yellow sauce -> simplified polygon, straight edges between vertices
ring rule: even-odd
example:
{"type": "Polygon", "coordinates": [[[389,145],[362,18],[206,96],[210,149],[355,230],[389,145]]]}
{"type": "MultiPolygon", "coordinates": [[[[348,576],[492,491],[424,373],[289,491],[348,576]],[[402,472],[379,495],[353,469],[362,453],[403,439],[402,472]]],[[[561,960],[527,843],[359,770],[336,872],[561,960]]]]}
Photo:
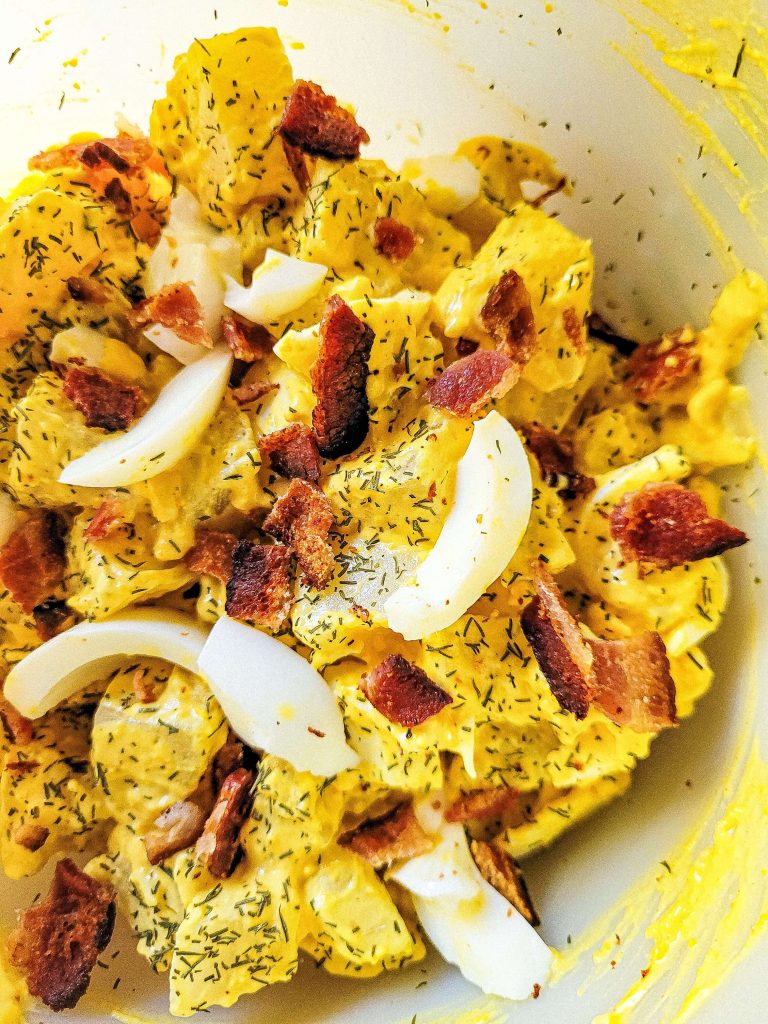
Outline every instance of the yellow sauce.
{"type": "Polygon", "coordinates": [[[8,961],[6,950],[6,936],[0,936],[0,1024],[23,1024],[24,1014],[24,1009],[28,1000],[25,987],[20,977],[8,961]]]}

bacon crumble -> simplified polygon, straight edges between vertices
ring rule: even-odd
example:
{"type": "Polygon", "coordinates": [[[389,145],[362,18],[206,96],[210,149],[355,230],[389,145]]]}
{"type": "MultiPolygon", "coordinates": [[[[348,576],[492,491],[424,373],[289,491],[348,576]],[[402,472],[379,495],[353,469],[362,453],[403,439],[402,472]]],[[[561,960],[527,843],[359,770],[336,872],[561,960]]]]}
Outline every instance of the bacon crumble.
{"type": "Polygon", "coordinates": [[[233,554],[239,539],[233,534],[219,531],[198,529],[195,533],[195,544],[186,554],[184,560],[186,566],[193,572],[211,575],[225,583],[229,580],[232,574],[232,566],[233,554]]]}
{"type": "Polygon", "coordinates": [[[383,817],[366,822],[351,833],[341,838],[339,844],[350,849],[367,861],[376,869],[390,866],[393,862],[421,855],[430,851],[434,844],[416,818],[411,800],[400,805],[383,817]]]}
{"type": "Polygon", "coordinates": [[[134,308],[129,315],[130,323],[136,328],[142,328],[152,324],[164,326],[186,342],[209,349],[213,348],[213,340],[205,325],[202,308],[190,284],[181,282],[165,286],[134,308]]]}
{"type": "Polygon", "coordinates": [[[76,366],[67,370],[64,380],[63,390],[65,395],[85,418],[86,425],[110,432],[126,429],[142,412],[146,404],[143,392],[139,387],[128,384],[94,367],[76,366]]]}
{"type": "Polygon", "coordinates": [[[33,853],[38,851],[44,846],[50,835],[49,828],[29,822],[16,828],[13,833],[13,839],[14,843],[33,853]]]}
{"type": "Polygon", "coordinates": [[[378,218],[374,224],[374,247],[377,252],[393,262],[403,262],[410,257],[417,243],[417,237],[411,228],[394,218],[389,216],[378,218]]]}
{"type": "Polygon", "coordinates": [[[462,794],[450,805],[445,813],[445,821],[452,822],[482,821],[498,818],[517,807],[519,796],[518,791],[513,788],[503,786],[490,789],[476,789],[462,794]]]}
{"type": "Polygon", "coordinates": [[[400,655],[396,654],[388,657],[361,679],[360,688],[374,708],[392,723],[405,727],[413,727],[421,724],[453,701],[447,692],[430,680],[426,673],[400,655]]]}
{"type": "Polygon", "coordinates": [[[335,97],[326,94],[322,88],[313,82],[296,80],[286,103],[285,109],[276,131],[286,143],[306,154],[323,157],[330,160],[356,160],[360,154],[360,145],[370,141],[367,132],[359,126],[351,113],[339,105],[335,97]]]}
{"type": "Polygon", "coordinates": [[[567,500],[573,500],[576,496],[590,493],[596,486],[594,479],[578,472],[575,467],[573,447],[571,443],[552,431],[534,423],[523,426],[523,432],[527,439],[529,448],[533,453],[539,465],[543,479],[550,487],[557,488],[559,496],[567,500]]]}
{"type": "Polygon", "coordinates": [[[9,938],[10,962],[20,970],[25,978],[29,992],[55,1011],[74,1008],[86,991],[99,954],[105,949],[112,935],[115,918],[115,893],[112,886],[95,880],[80,871],[70,859],[64,859],[57,864],[51,887],[45,899],[25,911],[18,927],[9,938]]]}
{"type": "Polygon", "coordinates": [[[587,348],[583,328],[583,323],[573,307],[567,307],[563,312],[562,316],[564,329],[575,351],[581,355],[586,354],[587,348]]]}
{"type": "Polygon", "coordinates": [[[74,623],[75,616],[73,612],[67,605],[64,600],[46,600],[35,607],[32,614],[38,634],[43,641],[47,641],[74,623]]]}
{"type": "Polygon", "coordinates": [[[508,854],[493,844],[482,841],[471,840],[470,847],[472,856],[483,878],[495,889],[535,928],[541,923],[532,901],[522,872],[516,861],[508,854]]]}
{"type": "Polygon", "coordinates": [[[268,460],[271,470],[289,479],[301,479],[315,484],[319,480],[322,466],[316,437],[312,429],[301,423],[293,423],[286,427],[272,432],[261,437],[258,443],[262,458],[268,460]]]}
{"type": "Polygon", "coordinates": [[[205,824],[203,832],[197,842],[197,855],[213,876],[220,879],[228,878],[234,869],[239,847],[239,834],[250,812],[254,774],[244,768],[238,768],[225,779],[213,809],[205,824]]]}
{"type": "Polygon", "coordinates": [[[106,499],[97,509],[84,532],[84,538],[92,543],[105,539],[119,529],[124,522],[122,503],[114,499],[106,499]]]}
{"type": "Polygon", "coordinates": [[[7,736],[15,745],[23,747],[30,744],[34,737],[34,726],[32,721],[21,714],[4,696],[0,695],[0,721],[7,736]]]}
{"type": "Polygon", "coordinates": [[[264,326],[247,322],[232,314],[222,318],[221,323],[222,336],[236,359],[246,363],[251,363],[262,360],[273,350],[274,340],[264,326]]]}
{"type": "Polygon", "coordinates": [[[700,361],[694,347],[695,338],[690,328],[682,328],[662,337],[658,342],[639,345],[627,361],[628,377],[625,384],[641,403],[651,403],[658,395],[685,383],[699,371],[700,361]]]}
{"type": "Polygon", "coordinates": [[[281,138],[282,143],[285,156],[290,169],[296,181],[300,191],[305,194],[308,190],[311,182],[310,174],[306,158],[303,151],[299,147],[291,145],[285,138],[281,138]]]}
{"type": "Polygon", "coordinates": [[[251,768],[251,762],[256,761],[253,753],[234,733],[230,731],[225,742],[214,756],[212,768],[212,780],[215,787],[215,792],[219,792],[226,778],[238,769],[243,768],[251,768]]]}
{"type": "Polygon", "coordinates": [[[271,382],[267,380],[247,382],[242,384],[236,388],[232,389],[232,396],[239,406],[244,406],[255,403],[271,392],[279,389],[279,384],[271,382]]]}
{"type": "Polygon", "coordinates": [[[468,418],[478,414],[491,400],[503,397],[514,385],[519,377],[519,370],[504,352],[489,350],[478,350],[454,362],[439,376],[435,378],[427,385],[426,396],[432,406],[445,409],[460,417],[468,418]]]}
{"type": "Polygon", "coordinates": [[[650,568],[665,570],[690,562],[719,555],[730,549],[747,543],[748,537],[744,532],[722,520],[710,516],[703,498],[696,493],[677,483],[649,483],[639,490],[625,495],[612,512],[610,522],[611,534],[618,543],[623,559],[638,562],[641,573],[650,568]]]}
{"type": "Polygon", "coordinates": [[[532,355],[537,344],[537,334],[531,306],[530,296],[522,278],[514,269],[504,272],[499,280],[490,290],[480,313],[480,320],[483,327],[494,341],[499,350],[505,352],[521,371],[532,355]]]}
{"type": "Polygon", "coordinates": [[[373,330],[355,315],[349,306],[337,295],[332,295],[327,301],[320,326],[320,346],[318,357],[311,370],[312,387],[317,401],[312,416],[312,423],[317,437],[320,454],[325,458],[335,458],[352,453],[364,440],[368,431],[369,409],[366,388],[368,373],[368,360],[374,338],[373,330]]]}
{"type": "Polygon", "coordinates": [[[152,831],[146,835],[144,840],[147,857],[151,865],[157,865],[167,858],[195,844],[202,834],[206,821],[206,814],[197,804],[189,800],[183,800],[177,802],[165,810],[156,820],[152,831]]]}
{"type": "Polygon", "coordinates": [[[292,582],[290,569],[291,551],[287,546],[277,544],[269,546],[257,544],[247,540],[240,540],[234,549],[232,557],[232,573],[226,585],[226,613],[234,618],[250,621],[276,631],[283,625],[289,614],[292,602],[292,582]]]}
{"type": "Polygon", "coordinates": [[[27,521],[13,532],[0,550],[0,579],[15,601],[26,614],[31,614],[36,607],[44,603],[61,586],[66,568],[64,541],[65,526],[63,520],[54,511],[38,511],[33,513],[27,521]]]}
{"type": "Polygon", "coordinates": [[[333,552],[328,540],[334,517],[330,503],[319,487],[304,480],[293,479],[285,494],[278,499],[263,524],[263,530],[289,546],[308,582],[317,589],[324,589],[333,574],[334,564],[333,552]]]}

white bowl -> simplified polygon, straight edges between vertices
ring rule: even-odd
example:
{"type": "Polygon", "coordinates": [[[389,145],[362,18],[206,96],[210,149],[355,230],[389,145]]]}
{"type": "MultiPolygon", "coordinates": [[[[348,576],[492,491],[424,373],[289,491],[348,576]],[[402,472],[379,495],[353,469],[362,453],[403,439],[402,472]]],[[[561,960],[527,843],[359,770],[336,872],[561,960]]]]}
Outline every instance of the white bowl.
{"type": "MultiPolygon", "coordinates": [[[[718,92],[665,66],[648,41],[613,5],[592,0],[551,5],[531,0],[414,0],[414,6],[385,0],[135,0],[97,4],[84,0],[40,0],[3,16],[5,49],[21,48],[11,64],[0,64],[5,130],[0,185],[13,185],[29,155],[82,129],[111,132],[117,110],[145,127],[152,98],[161,92],[174,54],[199,37],[249,24],[274,24],[284,35],[295,70],[358,106],[360,120],[372,134],[370,152],[396,161],[406,152],[450,151],[459,139],[482,132],[511,135],[546,148],[575,181],[574,195],[555,204],[566,224],[594,240],[597,274],[595,306],[628,332],[647,337],[687,319],[702,324],[714,295],[732,272],[730,255],[690,199],[698,196],[723,227],[739,262],[765,272],[768,261],[754,222],[738,210],[742,195],[765,180],[765,164],[749,137],[737,129],[718,92]],[[706,142],[636,67],[638,61],[684,105],[713,125],[739,162],[745,177],[736,179],[702,142],[706,142]]],[[[749,735],[768,738],[768,689],[757,692],[758,666],[768,665],[768,612],[755,578],[767,577],[768,525],[756,512],[766,478],[757,470],[735,476],[726,501],[727,516],[750,532],[752,544],[729,558],[734,591],[724,627],[708,649],[717,672],[715,685],[692,719],[658,740],[626,797],[577,829],[526,868],[550,944],[566,951],[594,927],[594,949],[609,939],[608,954],[596,969],[590,954],[536,1002],[487,1008],[465,1020],[506,1020],[528,1024],[588,1024],[595,1014],[608,1011],[638,978],[652,944],[643,931],[655,913],[646,891],[666,870],[686,874],[676,851],[694,833],[704,845],[737,783],[749,735]],[[622,907],[632,892],[640,892],[619,946],[607,914],[622,907]]],[[[205,1021],[392,1022],[443,1016],[454,1021],[482,997],[435,958],[397,976],[367,983],[339,981],[306,964],[295,982],[244,1000],[235,1010],[209,1012],[205,1021]]],[[[712,930],[737,886],[755,918],[766,909],[767,879],[725,872],[716,892],[700,892],[715,908],[699,942],[660,979],[622,1024],[670,1023],[695,977],[690,968],[710,947],[712,930]]],[[[113,1009],[166,1019],[165,978],[154,979],[121,931],[118,957],[97,973],[91,993],[66,1019],[102,1022],[113,1009]]],[[[768,943],[763,935],[709,1000],[694,1007],[687,1020],[708,1024],[727,1019],[747,1024],[764,1023],[764,967],[768,943]]],[[[22,885],[0,881],[0,924],[44,885],[38,877],[22,885]]],[[[765,353],[754,347],[743,369],[759,411],[768,400],[765,353]]],[[[631,1],[627,6],[642,23],[664,24],[631,1]]],[[[748,912],[734,945],[740,947],[750,925],[748,912]]],[[[766,842],[766,817],[753,836],[766,842]]]]}

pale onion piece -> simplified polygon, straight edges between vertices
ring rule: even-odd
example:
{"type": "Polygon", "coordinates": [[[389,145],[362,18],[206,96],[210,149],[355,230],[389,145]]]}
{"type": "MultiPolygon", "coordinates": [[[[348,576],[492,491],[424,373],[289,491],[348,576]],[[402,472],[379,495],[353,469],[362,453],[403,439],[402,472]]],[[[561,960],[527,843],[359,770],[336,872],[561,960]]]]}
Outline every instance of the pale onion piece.
{"type": "Polygon", "coordinates": [[[216,622],[198,659],[198,670],[206,679],[236,734],[247,744],[284,759],[298,770],[328,777],[356,765],[360,758],[346,743],[343,718],[333,693],[321,675],[301,656],[275,638],[243,623],[224,617],[216,622]]]}
{"type": "Polygon", "coordinates": [[[146,367],[140,356],[124,342],[82,325],[78,325],[55,334],[51,344],[50,361],[55,364],[66,365],[72,360],[79,360],[106,373],[132,383],[140,381],[146,376],[146,367]]]}
{"type": "Polygon", "coordinates": [[[162,390],[152,406],[125,434],[106,440],[66,466],[59,476],[59,482],[71,485],[98,487],[124,486],[152,478],[175,465],[195,446],[217,411],[226,388],[232,365],[232,358],[229,351],[221,347],[209,352],[198,361],[182,369],[162,390]]]}
{"type": "Polygon", "coordinates": [[[9,495],[5,491],[0,491],[0,547],[4,545],[16,528],[17,522],[17,514],[15,504],[9,495]]]}
{"type": "Polygon", "coordinates": [[[160,324],[153,324],[144,331],[144,336],[162,351],[170,355],[183,365],[186,366],[203,358],[209,350],[200,345],[194,344],[181,339],[174,331],[160,324]]]}
{"type": "Polygon", "coordinates": [[[224,299],[225,305],[252,322],[265,325],[298,307],[314,296],[320,288],[328,270],[326,266],[289,256],[272,249],[267,249],[263,262],[254,272],[250,286],[244,287],[231,278],[225,277],[226,287],[224,299]]]}
{"type": "Polygon", "coordinates": [[[197,659],[206,641],[207,631],[188,615],[169,609],[152,608],[125,612],[113,618],[97,622],[83,622],[57,635],[25,656],[23,660],[12,668],[5,682],[4,695],[21,714],[31,719],[37,719],[54,707],[78,693],[89,683],[102,678],[124,663],[126,657],[155,657],[177,664],[193,673],[197,673],[197,659]]]}
{"type": "Polygon", "coordinates": [[[388,625],[408,640],[420,639],[453,624],[500,575],[513,557],[527,528],[533,499],[531,473],[524,446],[513,427],[496,411],[492,411],[475,425],[470,443],[458,465],[454,501],[435,545],[417,570],[413,579],[394,593],[385,604],[388,625]]]}
{"type": "Polygon", "coordinates": [[[438,215],[445,216],[457,213],[466,208],[479,197],[481,188],[481,176],[479,171],[466,156],[451,156],[435,155],[430,157],[409,159],[403,163],[401,174],[423,193],[429,207],[438,215]]]}

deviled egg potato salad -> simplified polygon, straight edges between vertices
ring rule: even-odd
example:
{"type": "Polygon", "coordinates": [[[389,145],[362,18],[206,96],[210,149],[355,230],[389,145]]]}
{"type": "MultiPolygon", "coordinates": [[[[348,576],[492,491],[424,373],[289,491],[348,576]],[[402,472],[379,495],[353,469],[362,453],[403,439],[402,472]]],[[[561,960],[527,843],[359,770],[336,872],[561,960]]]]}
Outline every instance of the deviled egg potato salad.
{"type": "Polygon", "coordinates": [[[0,581],[2,769],[0,776],[0,858],[13,880],[55,863],[54,881],[3,940],[0,984],[15,1007],[29,994],[56,1011],[76,1006],[121,914],[131,923],[148,970],[167,974],[171,1013],[188,1017],[293,978],[302,952],[333,974],[365,979],[419,962],[428,942],[486,993],[526,1000],[546,985],[552,961],[519,863],[623,791],[660,730],[675,728],[713,682],[701,642],[717,629],[729,592],[722,554],[748,538],[721,518],[713,470],[748,462],[756,445],[744,426],[745,391],[729,381],[768,303],[766,283],[744,271],[721,291],[707,324],[678,324],[649,344],[618,337],[591,312],[592,247],[541,206],[568,182],[545,153],[509,138],[471,137],[452,155],[429,155],[392,168],[376,158],[351,108],[314,82],[295,80],[276,31],[250,27],[191,44],[151,112],[148,136],[125,124],[111,139],[84,135],[39,154],[0,211],[0,581]]]}

